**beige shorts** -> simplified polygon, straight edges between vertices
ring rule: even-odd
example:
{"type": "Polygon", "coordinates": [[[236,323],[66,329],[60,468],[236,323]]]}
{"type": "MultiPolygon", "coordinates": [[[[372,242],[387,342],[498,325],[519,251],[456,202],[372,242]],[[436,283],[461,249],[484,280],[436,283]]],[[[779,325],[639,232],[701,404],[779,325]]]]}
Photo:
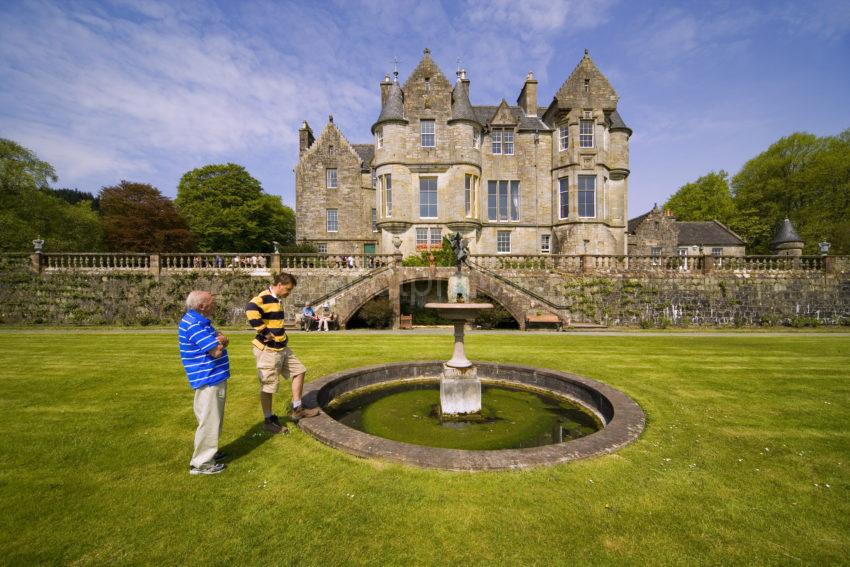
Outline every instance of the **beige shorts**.
{"type": "Polygon", "coordinates": [[[257,374],[261,387],[261,392],[277,393],[281,375],[288,379],[306,372],[306,368],[288,347],[281,350],[264,349],[263,351],[254,346],[253,351],[256,360],[257,374]]]}

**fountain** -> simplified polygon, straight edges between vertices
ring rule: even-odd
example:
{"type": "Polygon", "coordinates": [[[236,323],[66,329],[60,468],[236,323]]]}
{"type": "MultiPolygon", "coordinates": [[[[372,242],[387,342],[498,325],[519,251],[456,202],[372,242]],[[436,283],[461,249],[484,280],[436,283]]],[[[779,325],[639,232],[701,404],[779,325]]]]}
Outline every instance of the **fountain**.
{"type": "Polygon", "coordinates": [[[448,279],[448,296],[451,301],[446,303],[427,303],[424,307],[436,309],[440,317],[454,322],[454,350],[452,358],[444,364],[440,382],[440,400],[441,416],[447,419],[453,419],[480,414],[482,407],[482,390],[476,367],[467,359],[464,346],[464,331],[466,323],[474,320],[480,311],[493,308],[491,303],[469,303],[469,277],[462,272],[462,265],[466,263],[468,250],[460,234],[456,232],[450,239],[456,258],[456,273],[448,279]]]}
{"type": "Polygon", "coordinates": [[[412,465],[453,470],[485,470],[511,469],[569,461],[614,451],[635,440],[645,427],[645,415],[639,406],[625,394],[605,384],[564,372],[527,366],[490,362],[470,363],[464,351],[464,326],[484,310],[494,307],[490,303],[470,303],[469,278],[462,268],[468,254],[459,233],[450,237],[457,259],[456,271],[448,281],[450,302],[425,304],[454,323],[454,351],[450,360],[391,363],[342,371],[306,384],[303,399],[323,409],[317,417],[300,420],[299,427],[320,441],[360,457],[388,459],[412,465]]]}

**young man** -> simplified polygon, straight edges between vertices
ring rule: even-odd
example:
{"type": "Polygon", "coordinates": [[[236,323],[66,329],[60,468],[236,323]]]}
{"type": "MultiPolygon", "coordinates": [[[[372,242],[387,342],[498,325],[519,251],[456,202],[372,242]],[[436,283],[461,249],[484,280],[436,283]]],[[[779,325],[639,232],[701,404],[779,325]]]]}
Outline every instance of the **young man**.
{"type": "Polygon", "coordinates": [[[190,475],[216,474],[225,470],[225,464],[218,462],[225,456],[217,450],[223,422],[227,383],[230,373],[229,361],[226,349],[229,342],[227,338],[213,328],[210,320],[215,308],[215,300],[210,292],[198,290],[190,292],[186,300],[187,312],[179,323],[178,332],[180,355],[190,386],[194,391],[194,411],[199,425],[195,434],[194,451],[190,464],[190,475]]]}
{"type": "Polygon", "coordinates": [[[280,423],[279,419],[272,411],[272,396],[278,391],[280,375],[292,380],[292,410],[290,417],[296,422],[303,418],[316,416],[320,411],[316,408],[308,409],[302,406],[301,397],[306,369],[288,347],[288,339],[284,326],[284,314],[282,299],[288,296],[297,283],[295,277],[285,272],[274,277],[270,286],[250,301],[246,307],[246,318],[257,333],[252,344],[261,388],[260,395],[261,406],[264,416],[264,429],[273,433],[287,433],[288,429],[280,423]]]}

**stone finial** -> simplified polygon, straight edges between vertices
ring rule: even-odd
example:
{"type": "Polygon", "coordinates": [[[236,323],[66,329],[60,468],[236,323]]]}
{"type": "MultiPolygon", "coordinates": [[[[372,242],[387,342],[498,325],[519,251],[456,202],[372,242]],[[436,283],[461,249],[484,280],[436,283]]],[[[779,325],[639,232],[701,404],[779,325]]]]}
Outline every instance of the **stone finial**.
{"type": "Polygon", "coordinates": [[[531,81],[535,80],[534,77],[533,71],[529,71],[526,79],[527,81],[531,81]]]}
{"type": "Polygon", "coordinates": [[[430,49],[426,47],[425,49],[424,47],[423,54],[426,55],[427,55],[431,53],[430,49]]]}
{"type": "Polygon", "coordinates": [[[330,113],[328,119],[329,123],[333,123],[334,121],[333,115],[331,114],[330,113]]]}
{"type": "Polygon", "coordinates": [[[584,54],[585,56],[589,56],[589,51],[586,47],[584,50],[584,54]]]}

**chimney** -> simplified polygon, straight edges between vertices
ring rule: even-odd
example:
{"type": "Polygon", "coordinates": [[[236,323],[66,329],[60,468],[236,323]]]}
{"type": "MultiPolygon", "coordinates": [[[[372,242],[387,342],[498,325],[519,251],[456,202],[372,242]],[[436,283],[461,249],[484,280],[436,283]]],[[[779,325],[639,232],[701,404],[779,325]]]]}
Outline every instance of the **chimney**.
{"type": "Polygon", "coordinates": [[[525,83],[517,100],[517,104],[522,108],[527,116],[537,116],[537,88],[538,82],[534,77],[533,72],[529,71],[525,83]]]}
{"type": "Polygon", "coordinates": [[[312,130],[306,121],[304,121],[301,128],[299,130],[299,155],[303,154],[315,141],[312,130]]]}
{"type": "Polygon", "coordinates": [[[389,73],[386,73],[384,80],[380,83],[381,97],[381,103],[382,109],[386,102],[389,93],[389,89],[392,84],[389,73]]]}

